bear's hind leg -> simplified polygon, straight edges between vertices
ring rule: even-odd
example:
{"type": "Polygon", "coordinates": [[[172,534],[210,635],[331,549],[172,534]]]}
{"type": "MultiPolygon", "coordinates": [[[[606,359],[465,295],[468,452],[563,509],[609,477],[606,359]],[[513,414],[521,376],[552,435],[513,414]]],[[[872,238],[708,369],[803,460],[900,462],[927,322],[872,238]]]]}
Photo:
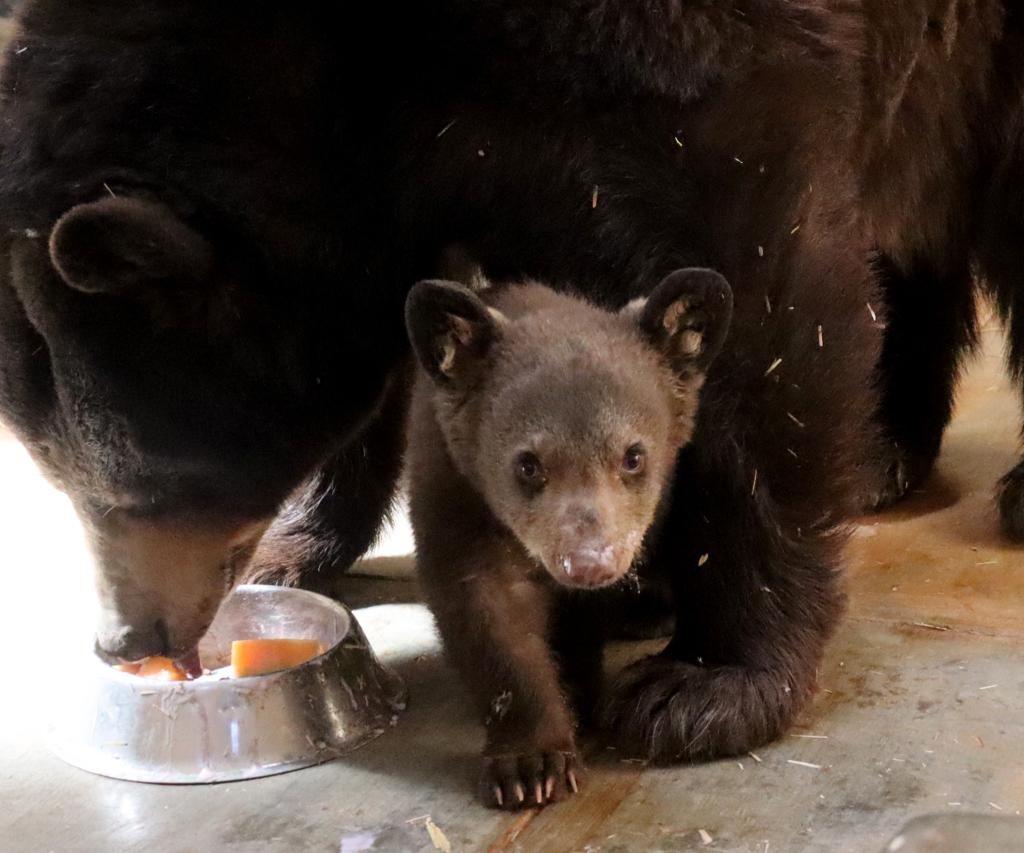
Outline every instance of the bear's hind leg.
{"type": "Polygon", "coordinates": [[[941,274],[920,263],[908,272],[901,271],[892,261],[883,257],[878,266],[886,300],[886,328],[879,372],[881,399],[879,415],[883,431],[882,458],[868,463],[877,465],[876,485],[865,498],[866,508],[881,509],[896,502],[928,477],[938,455],[943,435],[951,417],[955,386],[963,356],[976,342],[974,288],[968,264],[959,265],[956,273],[941,274]]]}

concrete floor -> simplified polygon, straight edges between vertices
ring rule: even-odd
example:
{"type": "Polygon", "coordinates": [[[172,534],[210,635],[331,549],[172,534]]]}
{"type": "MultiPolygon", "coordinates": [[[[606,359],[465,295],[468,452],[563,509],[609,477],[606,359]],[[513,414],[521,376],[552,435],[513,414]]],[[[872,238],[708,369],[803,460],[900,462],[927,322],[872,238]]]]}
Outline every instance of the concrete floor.
{"type": "MultiPolygon", "coordinates": [[[[588,783],[579,798],[552,809],[509,816],[482,809],[471,797],[480,733],[457,682],[441,660],[430,620],[408,579],[409,559],[378,558],[364,569],[391,578],[347,580],[348,601],[367,605],[357,613],[377,651],[408,681],[412,702],[397,728],[341,761],[271,779],[206,787],[158,787],[101,779],[61,764],[45,748],[45,720],[51,703],[76,701],[62,691],[62,669],[87,642],[93,598],[81,536],[66,500],[43,483],[18,444],[0,432],[0,558],[5,588],[0,600],[0,648],[7,649],[0,717],[0,851],[359,850],[434,850],[425,816],[441,828],[453,850],[538,851],[716,850],[725,851],[879,851],[912,817],[946,814],[938,823],[918,823],[889,850],[1024,851],[1024,771],[1024,553],[999,538],[992,501],[993,484],[1015,458],[1019,417],[1017,400],[1001,374],[999,333],[992,329],[961,393],[959,410],[933,482],[899,509],[861,524],[850,549],[851,609],[822,669],[824,690],[792,735],[750,757],[701,766],[659,770],[621,761],[609,750],[591,757],[588,783]],[[995,822],[955,815],[1000,817],[995,822]],[[371,605],[383,599],[410,603],[371,605]]],[[[380,549],[387,556],[408,550],[408,531],[399,527],[380,549]]],[[[617,662],[646,650],[626,645],[614,651],[617,662]]]]}

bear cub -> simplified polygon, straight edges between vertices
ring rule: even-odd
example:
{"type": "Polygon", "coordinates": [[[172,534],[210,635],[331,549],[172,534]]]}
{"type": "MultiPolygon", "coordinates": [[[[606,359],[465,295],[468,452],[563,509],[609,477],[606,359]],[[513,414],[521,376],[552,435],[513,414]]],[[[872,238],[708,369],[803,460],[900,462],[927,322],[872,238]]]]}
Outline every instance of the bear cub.
{"type": "Polygon", "coordinates": [[[419,368],[412,401],[408,447],[410,509],[424,594],[438,625],[447,654],[476,701],[486,729],[480,792],[486,803],[507,809],[557,802],[579,788],[576,727],[590,718],[599,700],[602,647],[600,591],[634,579],[669,488],[677,455],[691,438],[706,370],[722,346],[731,319],[732,293],[726,281],[712,270],[686,269],[672,273],[646,297],[614,313],[536,283],[505,285],[479,292],[445,281],[420,282],[409,294],[406,309],[407,328],[419,368]]]}

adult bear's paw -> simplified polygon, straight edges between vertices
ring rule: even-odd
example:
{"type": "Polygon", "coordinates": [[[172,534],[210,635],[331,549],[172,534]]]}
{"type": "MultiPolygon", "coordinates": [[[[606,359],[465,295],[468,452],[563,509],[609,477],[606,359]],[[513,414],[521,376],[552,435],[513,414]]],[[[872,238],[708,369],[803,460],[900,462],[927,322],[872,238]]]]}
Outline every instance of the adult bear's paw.
{"type": "Polygon", "coordinates": [[[1019,542],[1024,541],[1024,462],[1021,462],[1003,477],[999,485],[999,508],[1001,525],[1005,534],[1010,538],[1019,542]]]}
{"type": "Polygon", "coordinates": [[[612,729],[623,746],[656,763],[667,763],[706,760],[745,753],[774,739],[784,732],[812,692],[813,674],[789,675],[762,669],[755,670],[741,666],[700,666],[661,655],[644,659],[626,668],[612,686],[604,711],[604,721],[612,729]]]}
{"type": "Polygon", "coordinates": [[[897,504],[918,487],[928,478],[934,466],[935,454],[931,452],[916,452],[908,450],[891,441],[886,441],[879,457],[871,463],[872,470],[869,483],[861,499],[859,509],[869,512],[879,512],[897,504]]]}

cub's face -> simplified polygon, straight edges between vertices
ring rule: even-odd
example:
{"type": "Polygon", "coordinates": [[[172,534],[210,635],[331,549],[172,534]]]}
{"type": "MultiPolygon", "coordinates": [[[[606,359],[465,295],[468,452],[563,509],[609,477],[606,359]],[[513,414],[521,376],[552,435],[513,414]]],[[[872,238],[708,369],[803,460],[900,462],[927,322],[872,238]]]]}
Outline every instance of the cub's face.
{"type": "Polygon", "coordinates": [[[650,358],[630,358],[636,373],[632,378],[619,369],[609,369],[596,354],[574,365],[546,365],[524,381],[495,389],[496,397],[481,415],[475,464],[477,484],[496,516],[514,533],[527,551],[562,585],[599,588],[621,579],[635,562],[647,529],[651,526],[677,452],[692,431],[691,421],[679,412],[672,397],[672,378],[650,358]]]}
{"type": "Polygon", "coordinates": [[[723,278],[708,270],[686,270],[671,275],[645,300],[614,314],[534,285],[519,286],[497,296],[497,311],[457,285],[423,282],[410,295],[408,315],[411,336],[419,359],[435,387],[435,409],[454,463],[486,500],[492,512],[560,585],[596,589],[620,581],[635,563],[671,476],[677,452],[691,439],[704,374],[722,343],[731,313],[731,293],[723,278]]]}

